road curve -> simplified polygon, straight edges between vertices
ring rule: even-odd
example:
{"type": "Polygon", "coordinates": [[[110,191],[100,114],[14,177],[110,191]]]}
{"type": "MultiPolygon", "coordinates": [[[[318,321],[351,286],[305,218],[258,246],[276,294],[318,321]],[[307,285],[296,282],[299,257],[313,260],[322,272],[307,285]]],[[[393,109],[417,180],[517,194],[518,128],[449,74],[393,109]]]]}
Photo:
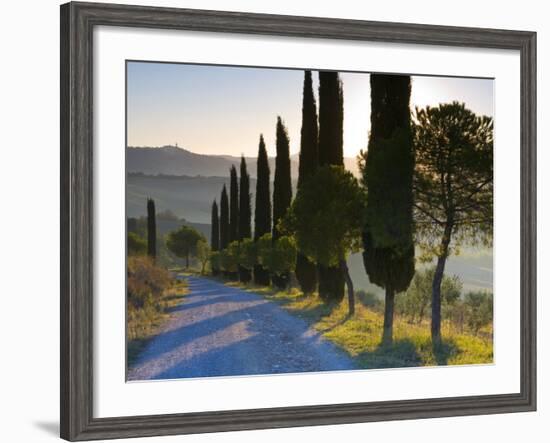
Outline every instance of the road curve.
{"type": "Polygon", "coordinates": [[[277,305],[255,294],[200,277],[188,277],[189,294],[185,296],[181,304],[172,309],[172,316],[159,334],[152,339],[128,371],[128,380],[172,379],[179,378],[307,372],[353,369],[353,363],[348,357],[314,331],[302,320],[289,314],[277,305]]]}

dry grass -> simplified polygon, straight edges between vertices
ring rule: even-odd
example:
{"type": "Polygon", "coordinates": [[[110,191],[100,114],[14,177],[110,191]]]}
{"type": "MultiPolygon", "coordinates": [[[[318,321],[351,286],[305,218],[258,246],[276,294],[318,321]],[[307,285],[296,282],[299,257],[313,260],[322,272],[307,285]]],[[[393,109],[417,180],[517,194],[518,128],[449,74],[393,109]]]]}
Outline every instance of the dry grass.
{"type": "Polygon", "coordinates": [[[146,257],[131,257],[128,262],[128,287],[127,310],[127,355],[128,367],[132,364],[149,340],[156,335],[161,327],[170,316],[169,310],[180,303],[188,291],[186,282],[174,280],[172,273],[154,265],[152,261],[146,257]]]}
{"type": "Polygon", "coordinates": [[[290,292],[276,291],[272,289],[247,286],[246,289],[258,293],[279,304],[285,309],[308,322],[311,326],[350,355],[360,368],[386,368],[445,365],[480,364],[493,363],[492,327],[487,325],[478,336],[459,331],[448,321],[443,322],[442,329],[443,345],[436,349],[432,346],[429,321],[413,324],[403,317],[396,315],[394,321],[394,342],[392,346],[380,346],[384,314],[377,309],[365,306],[358,300],[355,316],[349,318],[346,300],[336,306],[325,305],[316,295],[306,296],[296,290],[290,292]]]}

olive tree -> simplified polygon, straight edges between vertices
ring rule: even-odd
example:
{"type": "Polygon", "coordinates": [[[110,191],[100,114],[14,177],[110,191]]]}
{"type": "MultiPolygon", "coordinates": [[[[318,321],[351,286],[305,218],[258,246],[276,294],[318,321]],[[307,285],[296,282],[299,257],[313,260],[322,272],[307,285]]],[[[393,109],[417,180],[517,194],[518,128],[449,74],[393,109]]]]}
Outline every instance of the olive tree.
{"type": "Polygon", "coordinates": [[[185,259],[186,269],[189,267],[189,262],[191,257],[197,257],[197,246],[199,242],[206,242],[205,238],[202,234],[192,227],[183,225],[178,229],[168,234],[166,244],[168,249],[177,257],[185,259]]]}

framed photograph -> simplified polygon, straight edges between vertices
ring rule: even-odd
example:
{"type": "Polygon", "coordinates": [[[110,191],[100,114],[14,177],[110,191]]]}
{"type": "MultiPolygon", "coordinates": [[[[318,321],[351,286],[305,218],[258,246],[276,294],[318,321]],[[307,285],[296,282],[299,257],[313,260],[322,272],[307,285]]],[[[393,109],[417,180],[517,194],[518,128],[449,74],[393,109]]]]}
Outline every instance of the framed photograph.
{"type": "Polygon", "coordinates": [[[70,441],[530,411],[536,410],[536,34],[531,32],[87,3],[61,5],[61,437],[70,441]]]}

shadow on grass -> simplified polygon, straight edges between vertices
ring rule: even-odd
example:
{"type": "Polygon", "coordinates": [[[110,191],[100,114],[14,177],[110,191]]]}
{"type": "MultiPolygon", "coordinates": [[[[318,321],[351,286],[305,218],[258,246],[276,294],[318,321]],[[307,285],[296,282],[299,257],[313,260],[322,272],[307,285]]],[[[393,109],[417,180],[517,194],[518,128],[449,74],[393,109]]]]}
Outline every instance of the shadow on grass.
{"type": "MultiPolygon", "coordinates": [[[[416,343],[410,339],[400,339],[395,341],[390,345],[380,344],[374,351],[364,352],[360,354],[356,357],[360,366],[366,369],[375,369],[425,366],[427,364],[422,355],[426,350],[422,348],[422,344],[416,343]]],[[[458,350],[457,345],[452,341],[447,341],[437,346],[433,345],[428,345],[432,348],[430,350],[437,365],[447,365],[449,360],[458,350]]]]}
{"type": "Polygon", "coordinates": [[[458,347],[454,341],[448,341],[438,344],[432,344],[432,351],[435,359],[438,365],[447,365],[449,358],[458,352],[458,347]]]}
{"type": "MultiPolygon", "coordinates": [[[[338,308],[338,304],[332,304],[320,303],[318,304],[313,304],[309,306],[299,307],[293,306],[290,310],[294,315],[314,321],[321,320],[323,317],[330,316],[334,310],[338,308]]],[[[292,296],[279,298],[277,297],[270,297],[270,300],[275,302],[280,305],[285,306],[310,300],[314,295],[299,295],[297,296],[292,296]]],[[[340,324],[344,323],[350,316],[347,316],[340,324]]],[[[338,327],[338,323],[330,328],[338,327]]]]}
{"type": "Polygon", "coordinates": [[[360,353],[357,358],[363,368],[369,369],[390,368],[422,366],[422,360],[414,342],[408,339],[395,340],[392,345],[381,344],[373,351],[360,353]]]}

